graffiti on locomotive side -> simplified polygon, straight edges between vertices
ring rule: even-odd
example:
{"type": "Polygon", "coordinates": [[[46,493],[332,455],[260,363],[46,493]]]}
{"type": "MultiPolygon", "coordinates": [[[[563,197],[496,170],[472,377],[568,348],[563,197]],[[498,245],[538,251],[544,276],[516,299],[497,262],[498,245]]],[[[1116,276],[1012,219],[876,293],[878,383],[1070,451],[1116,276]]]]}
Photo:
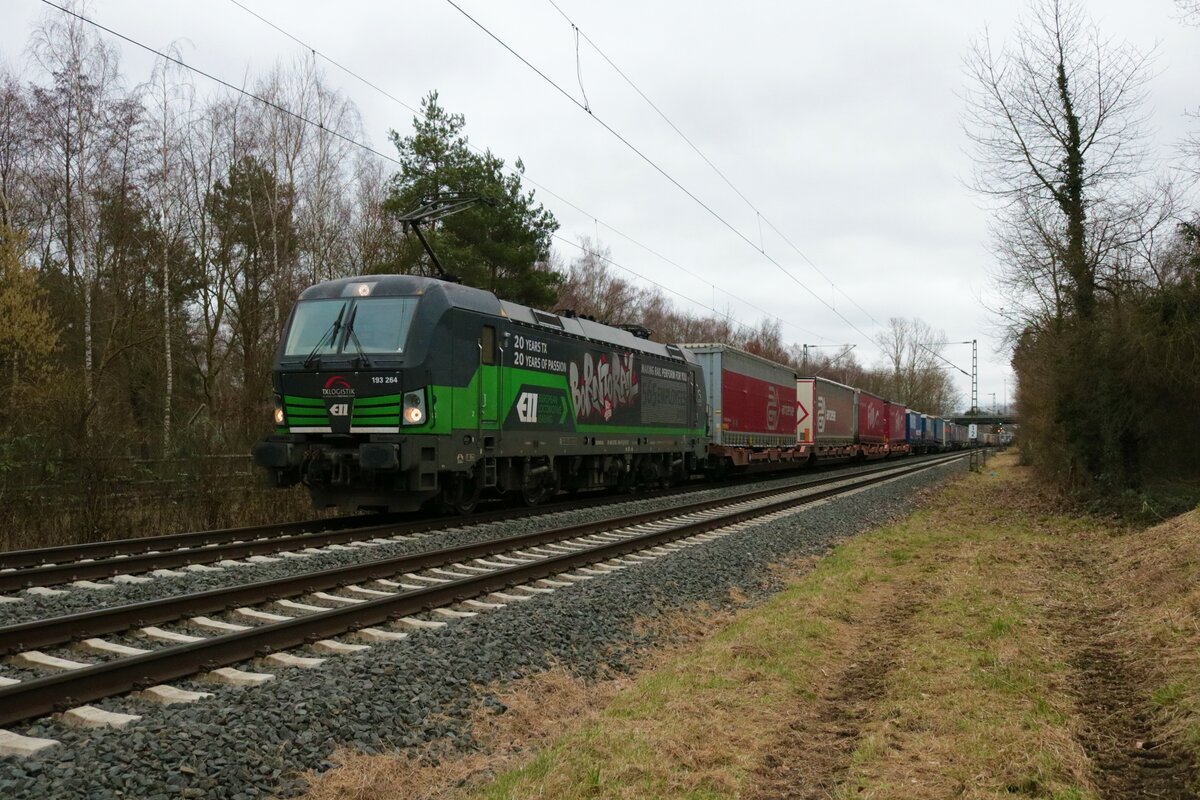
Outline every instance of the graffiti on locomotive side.
{"type": "Polygon", "coordinates": [[[584,353],[581,363],[573,360],[569,365],[569,381],[577,420],[599,417],[606,421],[610,420],[617,409],[634,405],[640,389],[632,354],[602,354],[594,358],[591,353],[584,353]]]}

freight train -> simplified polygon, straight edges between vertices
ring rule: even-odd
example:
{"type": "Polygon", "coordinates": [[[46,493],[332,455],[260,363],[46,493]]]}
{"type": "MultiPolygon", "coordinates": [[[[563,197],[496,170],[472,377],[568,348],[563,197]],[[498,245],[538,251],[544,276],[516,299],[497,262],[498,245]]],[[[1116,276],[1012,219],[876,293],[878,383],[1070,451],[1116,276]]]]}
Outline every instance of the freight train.
{"type": "Polygon", "coordinates": [[[795,370],[723,344],[663,344],[649,340],[647,331],[609,326],[568,312],[550,313],[498,299],[490,292],[432,278],[407,275],[376,275],[326,281],[304,290],[290,314],[273,365],[275,432],[254,447],[254,459],[275,486],[306,485],[316,507],[400,511],[435,504],[453,513],[470,513],[484,494],[516,494],[531,506],[560,491],[658,486],[695,477],[746,470],[797,467],[818,461],[884,458],[914,452],[934,452],[968,446],[965,428],[830,380],[800,377],[795,370]]]}

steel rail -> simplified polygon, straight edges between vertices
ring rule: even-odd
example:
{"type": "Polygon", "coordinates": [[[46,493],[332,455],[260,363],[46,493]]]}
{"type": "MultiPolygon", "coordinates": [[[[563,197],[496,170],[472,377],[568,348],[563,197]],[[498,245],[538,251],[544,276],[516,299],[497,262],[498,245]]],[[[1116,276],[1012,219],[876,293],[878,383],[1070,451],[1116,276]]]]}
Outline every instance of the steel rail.
{"type": "MultiPolygon", "coordinates": [[[[798,485],[778,487],[625,516],[538,531],[447,548],[380,559],[314,572],[176,596],[114,606],[0,627],[0,656],[171,621],[190,615],[210,613],[329,589],[513,550],[686,515],[847,480],[860,476],[902,469],[903,465],[892,464],[852,475],[827,476],[798,485]]],[[[939,460],[921,465],[935,465],[939,460]]]]}
{"type": "MultiPolygon", "coordinates": [[[[593,563],[742,522],[932,468],[942,463],[925,463],[863,478],[849,477],[850,484],[826,488],[813,493],[633,537],[577,551],[421,589],[210,638],[200,642],[167,647],[155,651],[0,688],[0,725],[7,725],[71,707],[232,664],[403,617],[593,563]]],[[[964,456],[948,457],[947,463],[964,456]]]]}
{"type": "MultiPolygon", "coordinates": [[[[170,549],[199,548],[252,540],[268,541],[278,539],[283,543],[290,541],[288,537],[311,532],[348,529],[365,530],[402,526],[416,532],[434,529],[456,519],[469,519],[473,522],[503,521],[555,510],[561,506],[584,507],[611,502],[611,497],[555,500],[532,508],[508,508],[482,511],[465,517],[434,516],[416,520],[409,514],[399,512],[391,513],[352,515],[232,528],[169,534],[0,552],[0,570],[35,568],[50,564],[65,566],[67,562],[135,555],[170,549]]],[[[630,497],[638,499],[667,496],[710,487],[698,485],[642,492],[630,497]]]]}
{"type": "Polygon", "coordinates": [[[217,529],[95,542],[76,543],[43,548],[35,548],[0,552],[0,570],[36,567],[46,564],[57,564],[89,558],[98,559],[121,555],[130,555],[164,548],[199,547],[241,540],[290,535],[324,529],[375,525],[380,524],[379,518],[368,515],[348,515],[322,519],[302,520],[224,529],[217,529]]]}
{"type": "MultiPolygon", "coordinates": [[[[130,555],[169,548],[201,547],[238,541],[345,527],[370,527],[385,524],[425,526],[445,522],[447,517],[413,520],[400,513],[352,515],[223,529],[217,529],[95,542],[86,542],[42,548],[0,551],[0,570],[19,569],[91,558],[98,559],[121,555],[130,555]]],[[[563,506],[582,507],[609,502],[611,497],[555,500],[532,509],[501,509],[471,514],[469,519],[483,521],[501,521],[563,506]]],[[[693,490],[723,486],[729,482],[720,482],[639,493],[633,496],[637,499],[683,494],[693,490]]],[[[826,465],[833,468],[842,467],[844,462],[826,465]]],[[[750,473],[755,477],[761,477],[761,473],[750,473]]]]}
{"type": "MultiPolygon", "coordinates": [[[[16,591],[37,586],[54,586],[74,581],[103,579],[120,574],[130,574],[238,559],[290,550],[319,547],[383,535],[420,534],[465,524],[478,525],[524,518],[563,509],[539,506],[534,508],[505,509],[464,517],[444,517],[412,522],[371,523],[362,525],[245,540],[226,535],[225,540],[204,546],[143,552],[100,559],[47,564],[9,572],[0,572],[0,592],[16,591]]],[[[584,508],[613,502],[611,498],[598,498],[575,503],[571,508],[584,508]]],[[[631,495],[631,499],[654,499],[658,493],[631,495]]],[[[667,494],[682,493],[688,490],[663,490],[667,494]]]]}
{"type": "MultiPolygon", "coordinates": [[[[89,560],[47,564],[9,571],[0,571],[0,593],[42,586],[54,586],[81,580],[99,580],[122,574],[131,574],[239,559],[291,550],[320,547],[377,536],[426,533],[444,528],[507,521],[555,511],[553,507],[540,506],[533,509],[505,509],[467,517],[433,519],[407,523],[387,522],[239,541],[232,538],[234,531],[259,530],[270,526],[199,533],[195,536],[220,534],[226,541],[181,549],[156,550],[89,560]]],[[[657,499],[697,491],[697,486],[630,495],[629,500],[657,499]]],[[[613,503],[611,496],[580,501],[570,504],[571,510],[613,503]]],[[[148,540],[123,540],[139,544],[148,540]]],[[[20,551],[27,554],[41,551],[20,551]]]]}

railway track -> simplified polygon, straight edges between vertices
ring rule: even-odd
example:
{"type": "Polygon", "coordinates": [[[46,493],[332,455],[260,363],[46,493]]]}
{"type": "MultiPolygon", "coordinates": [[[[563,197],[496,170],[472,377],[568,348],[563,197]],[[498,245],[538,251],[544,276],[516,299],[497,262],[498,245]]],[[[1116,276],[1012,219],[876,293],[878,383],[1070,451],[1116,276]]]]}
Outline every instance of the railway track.
{"type": "Polygon", "coordinates": [[[22,679],[0,688],[0,725],[8,725],[66,709],[85,724],[124,724],[136,719],[81,705],[141,689],[143,698],[175,703],[200,699],[165,683],[206,673],[213,680],[243,683],[268,682],[274,675],[233,669],[229,666],[258,658],[273,666],[315,667],[322,658],[285,652],[304,645],[324,656],[367,649],[371,643],[404,638],[408,633],[533,597],[736,531],[752,520],[787,514],[804,505],[939,466],[964,457],[958,454],[900,465],[886,465],[860,474],[824,477],[801,486],[782,487],[596,522],[376,561],[276,580],[104,609],[0,629],[0,653],[23,670],[22,679]],[[102,660],[91,663],[53,655],[34,648],[60,647],[73,643],[102,660]],[[139,646],[98,638],[116,633],[139,646]],[[238,620],[231,622],[202,615],[216,612],[238,620]],[[340,642],[337,636],[355,636],[361,643],[340,642]],[[175,631],[157,626],[174,622],[175,631]]]}
{"type": "MultiPolygon", "coordinates": [[[[425,535],[443,528],[504,522],[569,509],[613,505],[613,496],[603,496],[561,501],[537,508],[501,509],[483,512],[464,518],[438,517],[412,521],[388,514],[384,517],[358,516],[167,535],[0,553],[0,594],[72,584],[84,589],[102,590],[112,585],[96,582],[114,578],[125,581],[140,581],[139,576],[161,570],[206,569],[219,562],[305,553],[333,545],[361,544],[372,539],[425,535]]],[[[712,483],[630,495],[629,500],[663,499],[715,487],[712,483]]]]}

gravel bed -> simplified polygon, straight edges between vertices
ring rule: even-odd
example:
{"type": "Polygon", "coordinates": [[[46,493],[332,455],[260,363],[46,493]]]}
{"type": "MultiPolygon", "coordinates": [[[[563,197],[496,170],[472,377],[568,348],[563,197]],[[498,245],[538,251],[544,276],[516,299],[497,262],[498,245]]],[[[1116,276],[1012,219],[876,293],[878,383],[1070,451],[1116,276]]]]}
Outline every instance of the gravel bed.
{"type": "Polygon", "coordinates": [[[577,524],[713,498],[719,498],[794,482],[805,476],[813,478],[855,473],[855,467],[764,480],[760,482],[693,492],[683,497],[637,500],[625,500],[615,496],[612,505],[573,510],[567,509],[525,519],[479,525],[466,524],[452,530],[403,541],[345,550],[330,550],[301,559],[284,558],[272,563],[242,563],[235,567],[224,567],[221,572],[198,572],[179,577],[153,577],[146,583],[114,584],[111,589],[99,590],[59,586],[68,593],[55,596],[20,595],[21,603],[0,603],[0,626],[112,606],[279,578],[407,554],[541,530],[555,525],[577,524]]]}
{"type": "Polygon", "coordinates": [[[418,632],[402,642],[378,645],[359,655],[332,657],[317,670],[250,668],[279,674],[273,683],[250,689],[233,689],[192,682],[177,685],[215,692],[217,697],[192,706],[156,707],[125,699],[106,701],[102,706],[146,715],[125,730],[74,730],[45,719],[15,730],[60,740],[61,745],[31,759],[0,758],[0,798],[25,798],[252,798],[295,795],[303,790],[300,772],[331,767],[329,756],[341,744],[377,753],[430,745],[446,749],[471,747],[469,721],[478,706],[503,711],[502,705],[479,687],[535,673],[557,662],[585,677],[629,669],[634,656],[656,642],[638,621],[705,603],[718,608],[728,606],[735,587],[756,603],[779,588],[779,578],[764,567],[790,557],[824,552],[833,541],[877,526],[917,507],[919,490],[966,471],[966,460],[867,489],[709,543],[435,630],[418,632]]]}

